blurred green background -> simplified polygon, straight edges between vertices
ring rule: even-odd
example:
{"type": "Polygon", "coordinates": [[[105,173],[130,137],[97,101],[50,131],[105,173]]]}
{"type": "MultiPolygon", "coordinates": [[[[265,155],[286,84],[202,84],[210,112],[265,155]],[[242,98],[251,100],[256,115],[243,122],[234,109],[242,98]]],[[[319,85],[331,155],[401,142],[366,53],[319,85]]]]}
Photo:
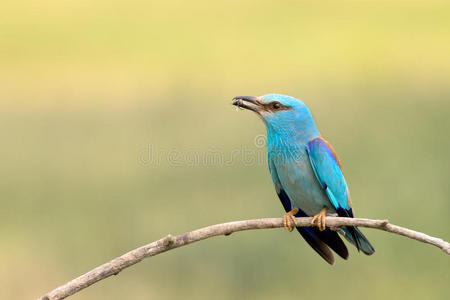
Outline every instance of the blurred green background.
{"type": "MultiPolygon", "coordinates": [[[[450,3],[446,1],[202,1],[3,1],[0,14],[0,188],[1,198],[0,221],[0,299],[32,299],[118,255],[171,233],[176,234],[212,224],[241,219],[282,216],[283,212],[264,161],[249,161],[242,155],[231,156],[240,149],[265,155],[254,143],[255,136],[266,133],[262,122],[248,112],[236,113],[230,99],[240,94],[257,95],[274,92],[296,96],[309,105],[324,136],[333,144],[343,163],[357,217],[380,218],[450,240],[449,202],[450,54],[450,3]],[[210,152],[219,153],[232,163],[200,162],[210,152]],[[161,161],[153,161],[154,155],[160,155],[161,161]]],[[[274,229],[240,233],[228,237],[211,239],[143,261],[113,278],[107,279],[72,297],[77,299],[450,299],[450,258],[436,248],[398,236],[365,229],[377,252],[373,257],[360,256],[353,247],[348,262],[338,259],[331,268],[296,234],[274,229]]]]}

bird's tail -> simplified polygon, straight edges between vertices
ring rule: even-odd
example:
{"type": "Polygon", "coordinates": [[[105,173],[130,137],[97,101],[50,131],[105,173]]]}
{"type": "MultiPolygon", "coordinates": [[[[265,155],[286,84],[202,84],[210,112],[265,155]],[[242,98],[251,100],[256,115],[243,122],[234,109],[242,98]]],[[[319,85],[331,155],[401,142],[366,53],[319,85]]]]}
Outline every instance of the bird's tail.
{"type": "Polygon", "coordinates": [[[351,243],[359,250],[361,250],[364,254],[369,255],[371,255],[376,251],[367,239],[360,230],[356,227],[352,227],[348,226],[349,227],[343,227],[342,230],[343,230],[345,234],[345,238],[351,243]]]}

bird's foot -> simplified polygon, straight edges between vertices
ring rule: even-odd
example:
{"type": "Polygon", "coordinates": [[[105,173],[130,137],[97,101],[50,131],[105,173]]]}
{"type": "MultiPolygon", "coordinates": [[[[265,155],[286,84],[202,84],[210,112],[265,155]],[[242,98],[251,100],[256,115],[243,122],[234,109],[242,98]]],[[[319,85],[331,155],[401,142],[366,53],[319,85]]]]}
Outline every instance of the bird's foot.
{"type": "Polygon", "coordinates": [[[315,215],[312,219],[311,224],[315,224],[317,220],[317,227],[318,227],[320,231],[322,231],[326,229],[326,225],[325,221],[326,217],[326,213],[328,209],[328,208],[324,206],[319,213],[315,215]]]}
{"type": "Polygon", "coordinates": [[[299,209],[294,207],[291,211],[287,212],[283,217],[283,225],[290,233],[296,227],[296,223],[295,214],[297,214],[299,210],[299,209]],[[293,226],[292,224],[293,222],[293,226]]]}

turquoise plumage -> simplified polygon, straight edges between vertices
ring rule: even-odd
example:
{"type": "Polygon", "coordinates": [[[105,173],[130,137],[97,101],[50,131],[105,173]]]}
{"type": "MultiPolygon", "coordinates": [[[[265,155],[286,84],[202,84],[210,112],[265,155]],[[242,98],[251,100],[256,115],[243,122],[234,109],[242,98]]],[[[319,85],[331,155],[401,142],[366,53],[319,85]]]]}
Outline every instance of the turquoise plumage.
{"type": "MultiPolygon", "coordinates": [[[[269,170],[277,193],[286,211],[285,220],[286,227],[291,230],[291,222],[295,222],[293,216],[314,216],[314,220],[318,222],[318,227],[297,227],[297,229],[314,250],[320,254],[328,263],[333,264],[334,258],[328,246],[345,259],[348,258],[348,250],[337,233],[325,228],[325,212],[334,213],[343,217],[353,217],[352,205],[348,189],[339,160],[333,148],[321,135],[307,106],[299,100],[289,96],[277,94],[269,94],[260,97],[246,96],[241,96],[233,98],[233,104],[239,107],[254,111],[261,117],[267,127],[267,145],[269,170]]],[[[343,227],[344,237],[365,254],[370,255],[376,251],[357,227],[343,227]]]]}

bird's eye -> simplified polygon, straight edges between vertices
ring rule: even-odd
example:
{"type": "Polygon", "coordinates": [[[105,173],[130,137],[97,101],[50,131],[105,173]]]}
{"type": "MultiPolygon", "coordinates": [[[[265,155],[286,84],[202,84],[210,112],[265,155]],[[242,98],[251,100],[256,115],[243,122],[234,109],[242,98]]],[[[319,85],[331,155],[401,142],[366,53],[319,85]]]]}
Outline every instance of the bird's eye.
{"type": "Polygon", "coordinates": [[[281,108],[281,104],[277,102],[276,102],[272,104],[272,109],[277,110],[281,108]]]}

